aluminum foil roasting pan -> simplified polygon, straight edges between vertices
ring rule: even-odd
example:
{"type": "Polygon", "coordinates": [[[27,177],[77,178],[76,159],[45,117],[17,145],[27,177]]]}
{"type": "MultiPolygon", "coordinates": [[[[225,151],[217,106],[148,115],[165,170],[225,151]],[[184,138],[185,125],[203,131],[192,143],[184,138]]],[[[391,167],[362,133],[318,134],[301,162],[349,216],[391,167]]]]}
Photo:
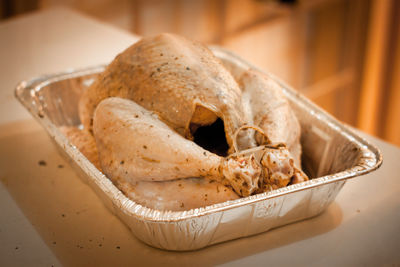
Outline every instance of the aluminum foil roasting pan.
{"type": "MultiPolygon", "coordinates": [[[[60,132],[59,127],[80,125],[78,113],[78,100],[82,92],[104,68],[104,65],[83,70],[71,71],[59,74],[46,76],[20,83],[15,90],[16,97],[43,126],[62,153],[66,157],[82,179],[89,184],[106,206],[126,224],[137,238],[152,246],[169,250],[195,250],[212,244],[260,233],[276,227],[318,215],[333,201],[347,179],[363,175],[376,169],[382,164],[382,156],[379,150],[301,95],[271,75],[283,88],[300,121],[302,128],[303,161],[305,169],[313,179],[309,181],[265,193],[192,210],[177,212],[153,210],[137,204],[128,198],[100,171],[60,132]]],[[[255,67],[234,55],[220,48],[214,47],[213,52],[226,63],[234,67],[234,71],[255,67]]]]}

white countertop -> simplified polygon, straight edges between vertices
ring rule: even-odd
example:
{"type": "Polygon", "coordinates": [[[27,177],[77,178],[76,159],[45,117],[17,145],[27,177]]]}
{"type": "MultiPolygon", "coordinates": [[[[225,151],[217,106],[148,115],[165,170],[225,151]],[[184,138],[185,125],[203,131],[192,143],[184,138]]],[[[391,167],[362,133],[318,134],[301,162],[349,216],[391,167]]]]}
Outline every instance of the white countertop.
{"type": "Polygon", "coordinates": [[[122,222],[108,211],[90,188],[79,179],[58,152],[40,125],[34,121],[14,97],[14,88],[19,81],[43,74],[63,71],[69,68],[80,68],[108,62],[118,53],[135,41],[137,37],[66,9],[52,9],[20,17],[0,23],[0,143],[0,266],[70,266],[173,265],[281,266],[286,265],[319,266],[363,266],[400,265],[400,165],[397,161],[400,157],[400,149],[383,141],[367,136],[369,140],[380,148],[384,156],[384,163],[380,169],[370,174],[350,180],[345,185],[332,205],[321,215],[314,218],[275,229],[265,233],[216,245],[195,252],[169,252],[149,247],[136,239],[122,222]],[[46,161],[45,167],[37,163],[41,160],[46,161]]]}

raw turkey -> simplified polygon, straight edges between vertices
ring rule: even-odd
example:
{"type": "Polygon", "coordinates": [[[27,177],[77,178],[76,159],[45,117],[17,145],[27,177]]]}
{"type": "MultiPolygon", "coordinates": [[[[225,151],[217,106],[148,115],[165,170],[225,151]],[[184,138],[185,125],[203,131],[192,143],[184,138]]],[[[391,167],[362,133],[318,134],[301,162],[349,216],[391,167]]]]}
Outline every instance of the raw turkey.
{"type": "Polygon", "coordinates": [[[223,64],[209,49],[200,44],[172,34],[163,34],[144,38],[121,53],[114,60],[82,96],[79,105],[80,117],[86,132],[95,136],[101,169],[123,192],[137,202],[150,207],[176,210],[211,204],[267,191],[308,180],[301,167],[300,125],[279,85],[263,74],[253,70],[247,70],[228,61],[223,64]],[[177,184],[186,185],[179,200],[171,198],[162,189],[174,190],[177,184]],[[209,190],[214,193],[207,201],[197,195],[195,188],[201,188],[202,192],[209,190]],[[227,194],[220,194],[219,187],[226,189],[227,194]],[[199,200],[190,203],[189,199],[203,200],[202,205],[199,200]]]}

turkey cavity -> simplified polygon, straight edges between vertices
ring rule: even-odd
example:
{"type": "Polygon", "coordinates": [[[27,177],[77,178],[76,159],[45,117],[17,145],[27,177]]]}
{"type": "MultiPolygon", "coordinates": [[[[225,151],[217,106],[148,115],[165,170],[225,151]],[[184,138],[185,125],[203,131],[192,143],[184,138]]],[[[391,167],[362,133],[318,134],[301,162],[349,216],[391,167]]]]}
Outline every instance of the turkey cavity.
{"type": "Polygon", "coordinates": [[[194,142],[205,149],[211,152],[221,156],[226,156],[229,148],[225,135],[224,127],[224,123],[219,117],[215,122],[211,124],[206,126],[195,127],[193,128],[197,128],[193,134],[194,142]]]}

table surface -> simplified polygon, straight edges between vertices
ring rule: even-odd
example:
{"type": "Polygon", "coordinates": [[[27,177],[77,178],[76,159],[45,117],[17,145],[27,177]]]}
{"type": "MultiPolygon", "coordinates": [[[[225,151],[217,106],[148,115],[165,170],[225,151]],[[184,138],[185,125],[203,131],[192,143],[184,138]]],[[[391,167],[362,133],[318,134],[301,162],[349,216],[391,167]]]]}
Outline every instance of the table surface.
{"type": "Polygon", "coordinates": [[[375,138],[362,134],[380,148],[384,156],[384,162],[381,168],[374,172],[348,181],[335,200],[323,214],[314,218],[285,226],[254,236],[218,244],[195,252],[169,252],[149,247],[135,238],[124,224],[107,210],[92,190],[77,177],[65,160],[61,157],[43,129],[14,98],[14,88],[19,81],[43,74],[53,73],[72,68],[81,68],[109,62],[118,53],[135,41],[138,37],[64,8],[46,10],[5,21],[0,24],[0,115],[0,266],[105,266],[109,265],[116,266],[132,264],[143,265],[203,265],[255,266],[266,265],[341,266],[362,266],[400,265],[400,257],[400,164],[396,161],[400,156],[399,148],[375,138]],[[46,161],[46,165],[37,164],[42,160],[46,161]]]}

